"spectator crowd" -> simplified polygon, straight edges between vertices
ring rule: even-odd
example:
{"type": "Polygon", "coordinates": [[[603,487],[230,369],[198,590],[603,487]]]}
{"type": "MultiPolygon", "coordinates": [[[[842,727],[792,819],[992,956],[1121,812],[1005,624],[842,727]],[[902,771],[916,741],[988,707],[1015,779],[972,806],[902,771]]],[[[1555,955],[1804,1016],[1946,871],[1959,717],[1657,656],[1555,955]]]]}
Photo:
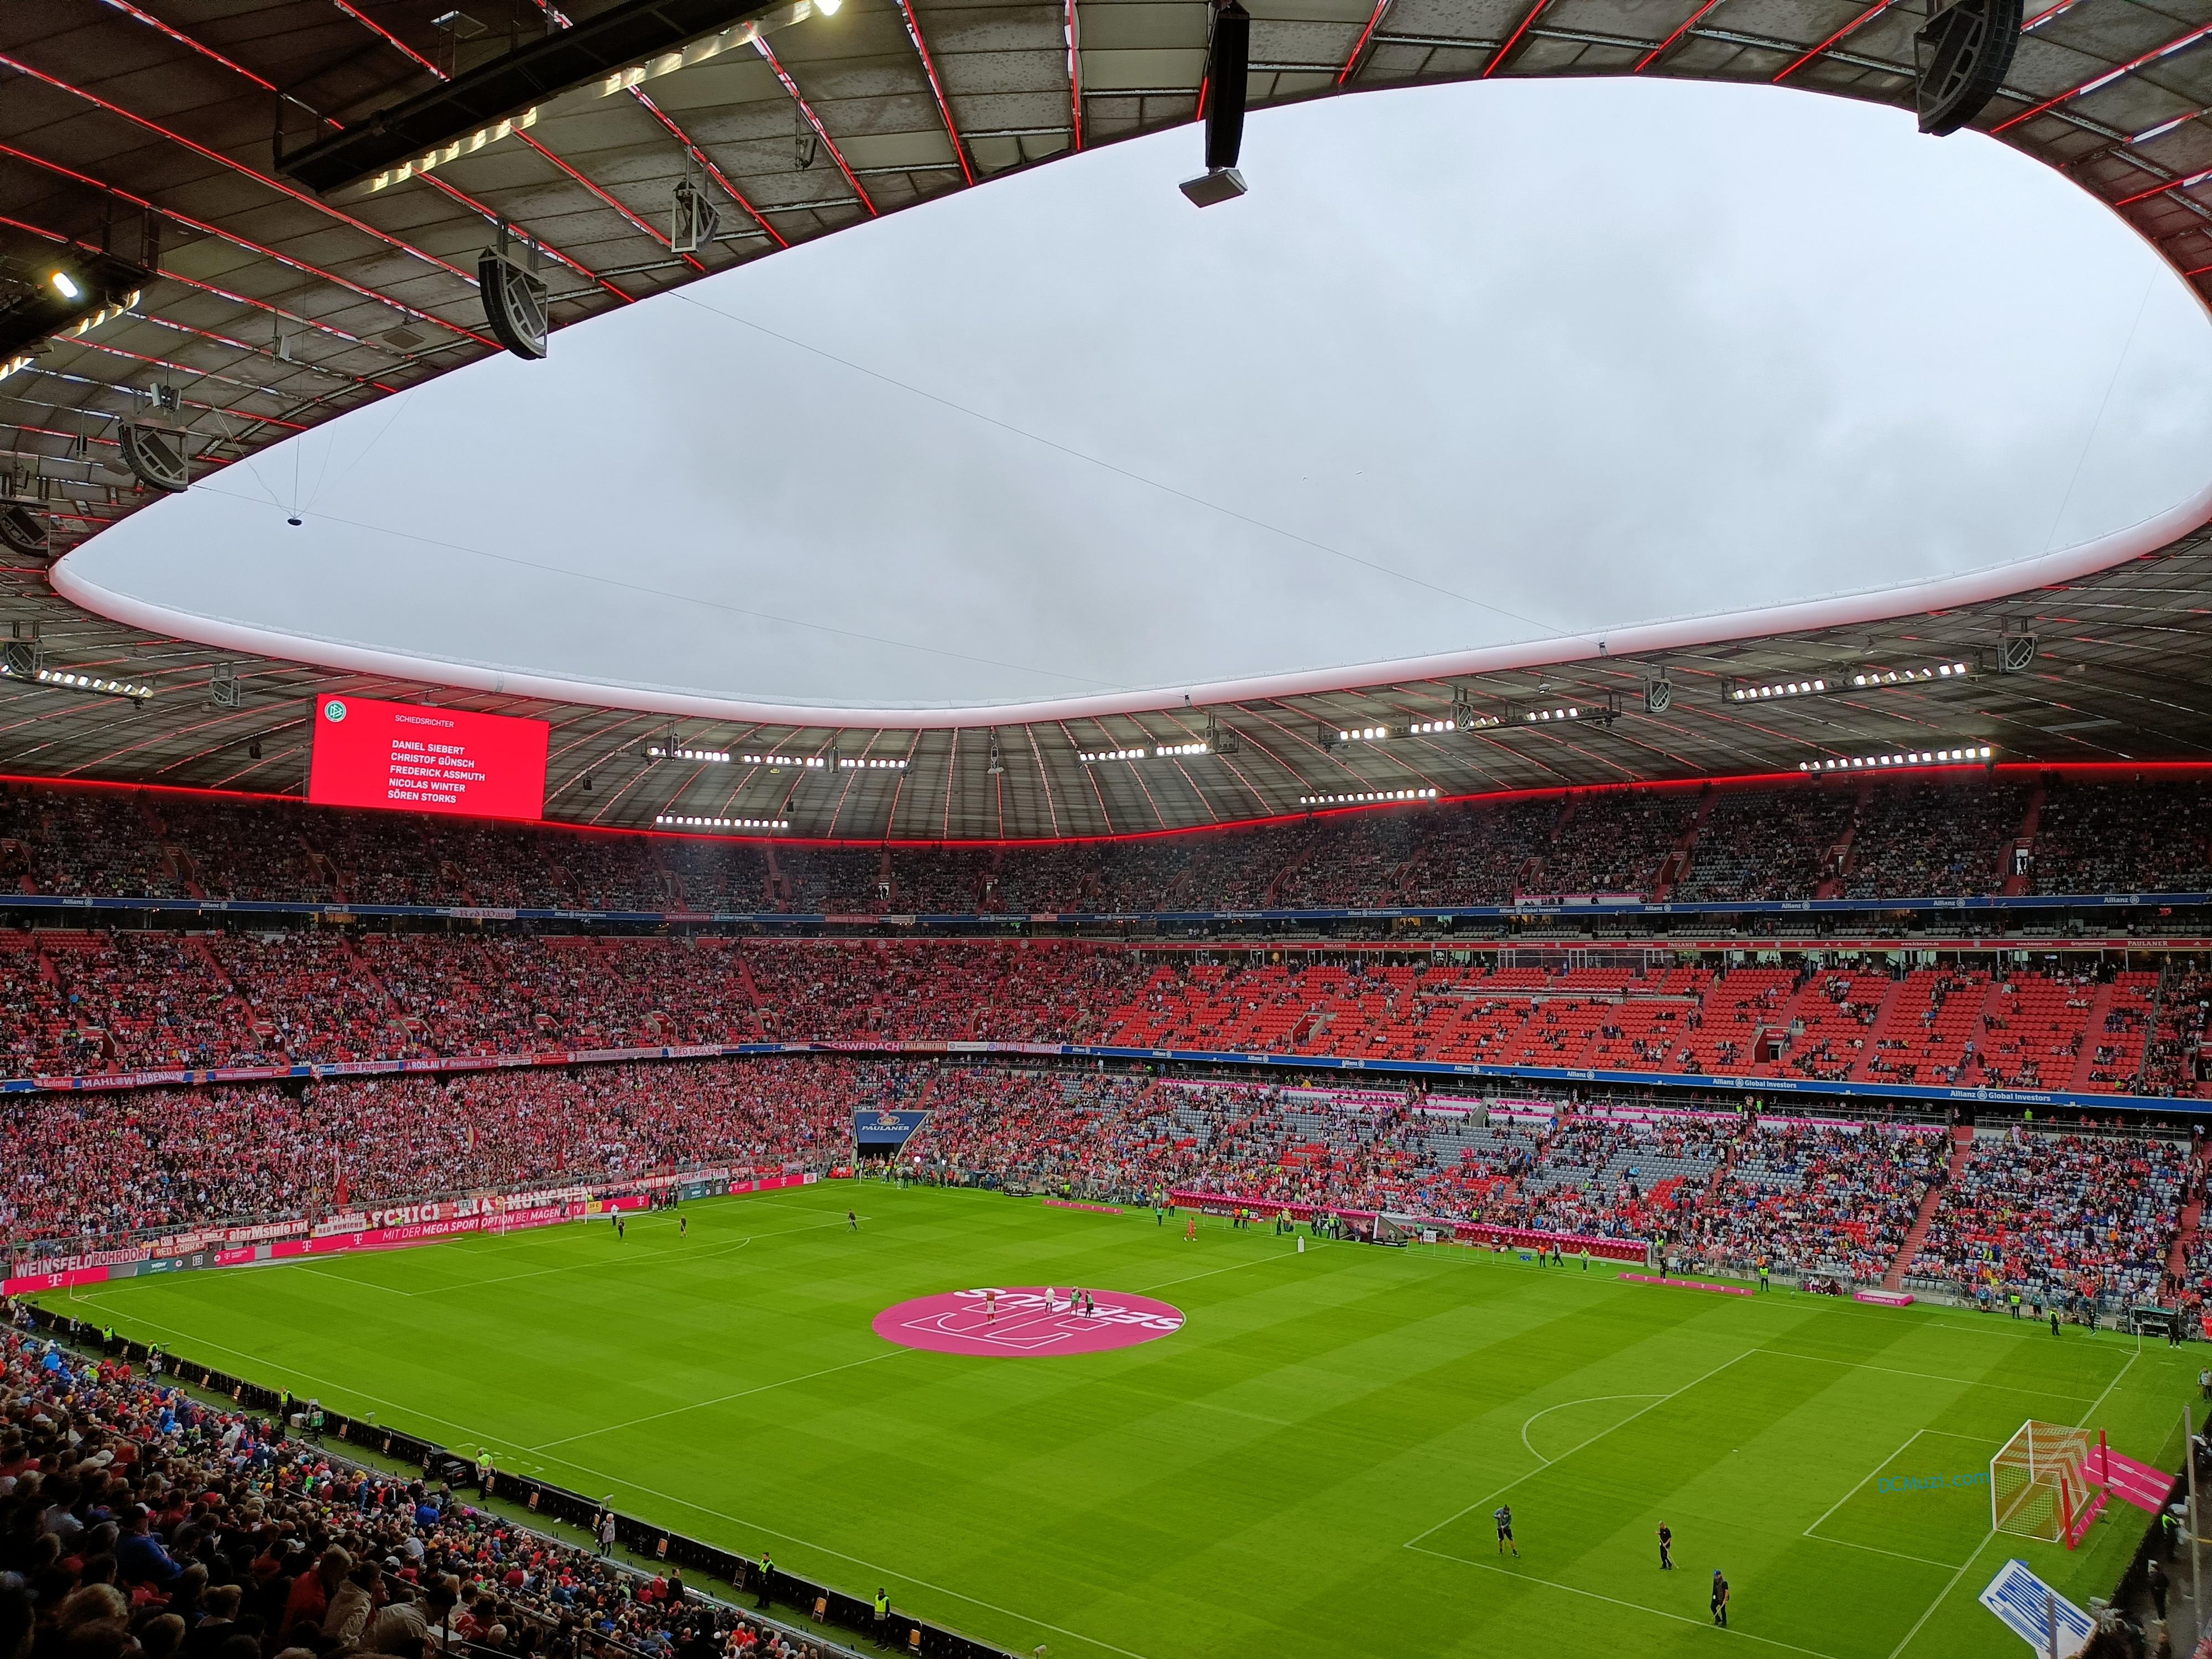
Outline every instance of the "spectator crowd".
{"type": "Polygon", "coordinates": [[[813,843],[721,839],[494,823],[111,787],[0,784],[0,882],[41,894],[659,911],[785,911],[854,915],[1493,904],[1521,896],[1609,894],[1694,900],[1965,896],[2006,891],[2016,845],[2027,847],[2027,887],[2041,893],[2212,890],[2212,785],[2191,777],[2086,781],[2062,774],[2034,786],[2021,773],[1974,774],[1935,781],[1862,779],[1601,788],[1435,804],[1211,831],[1033,844],[813,843]]]}
{"type": "Polygon", "coordinates": [[[819,1659],[821,1648],[688,1593],[678,1576],[641,1574],[459,1501],[445,1486],[375,1471],[331,1455],[275,1422],[201,1403],[180,1388],[118,1361],[83,1359],[21,1328],[0,1329],[0,1655],[27,1637],[32,1659],[317,1659],[385,1655],[390,1659],[819,1659]]]}

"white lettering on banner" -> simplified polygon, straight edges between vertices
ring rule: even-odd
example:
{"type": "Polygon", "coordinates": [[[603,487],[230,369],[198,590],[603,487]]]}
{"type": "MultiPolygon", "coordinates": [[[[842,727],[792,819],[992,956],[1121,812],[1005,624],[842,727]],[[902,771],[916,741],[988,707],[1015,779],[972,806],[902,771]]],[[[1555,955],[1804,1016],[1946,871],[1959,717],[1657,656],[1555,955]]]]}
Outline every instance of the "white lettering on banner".
{"type": "Polygon", "coordinates": [[[2038,1656],[2051,1655],[2050,1638],[2055,1623],[2057,1643],[2055,1659],[2075,1659],[2094,1632],[2094,1624],[2085,1612],[2056,1592],[2035,1574],[2023,1559],[2008,1559],[1977,1599],[2030,1645],[2038,1656]]]}
{"type": "MultiPolygon", "coordinates": [[[[592,1188],[581,1184],[507,1195],[493,1194],[306,1218],[179,1233],[142,1244],[68,1256],[24,1260],[9,1265],[8,1294],[60,1288],[65,1275],[160,1259],[191,1255],[211,1245],[227,1243],[234,1247],[270,1243],[279,1244],[276,1260],[354,1248],[379,1248],[438,1238],[482,1229],[495,1217],[505,1229],[526,1228],[582,1218],[592,1211],[592,1188]]],[[[726,1164],[623,1183],[626,1193],[683,1185],[732,1183],[732,1190],[761,1190],[817,1182],[816,1174],[774,1172],[737,1186],[739,1170],[726,1164]]],[[[256,1255],[249,1249],[219,1266],[237,1265],[256,1255]]]]}

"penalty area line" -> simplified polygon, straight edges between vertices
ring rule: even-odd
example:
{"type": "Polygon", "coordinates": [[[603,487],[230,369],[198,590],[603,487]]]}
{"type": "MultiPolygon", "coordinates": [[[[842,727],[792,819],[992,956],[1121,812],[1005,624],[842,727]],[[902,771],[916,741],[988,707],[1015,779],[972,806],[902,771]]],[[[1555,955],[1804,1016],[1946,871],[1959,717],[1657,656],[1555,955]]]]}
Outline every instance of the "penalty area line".
{"type": "Polygon", "coordinates": [[[1693,1627],[1715,1629],[1717,1632],[1817,1659],[1838,1659],[1836,1656],[1730,1626],[1711,1626],[1696,1619],[1523,1571],[1411,1544],[1402,1547],[1438,1559],[1521,1582],[1534,1584],[1693,1627]]]}
{"type": "Polygon", "coordinates": [[[1429,1528],[1401,1547],[1411,1549],[1420,1547],[1423,1540],[1449,1526],[1559,1462],[1565,1462],[1590,1445],[1635,1421],[1762,1350],[1755,1348],[1744,1351],[1666,1395],[1653,1396],[1651,1403],[1571,1448],[1558,1459],[1544,1462],[1429,1528]]]}

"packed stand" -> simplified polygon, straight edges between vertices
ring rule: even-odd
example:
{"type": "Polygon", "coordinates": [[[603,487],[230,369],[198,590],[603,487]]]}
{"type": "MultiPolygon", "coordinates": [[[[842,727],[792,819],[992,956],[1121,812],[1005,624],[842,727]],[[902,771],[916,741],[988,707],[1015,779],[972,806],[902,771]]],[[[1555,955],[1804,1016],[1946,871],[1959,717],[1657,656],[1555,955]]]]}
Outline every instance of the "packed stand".
{"type": "Polygon", "coordinates": [[[540,1068],[327,1080],[312,1085],[144,1089],[117,1094],[52,1092],[7,1096],[0,1105],[0,1238],[23,1250],[61,1255],[148,1232],[282,1220],[522,1186],[611,1182],[728,1161],[766,1172],[832,1167],[848,1159],[853,1105],[895,1085],[888,1062],[763,1058],[540,1068]]]}
{"type": "Polygon", "coordinates": [[[14,1576],[23,1588],[0,1614],[36,1614],[40,1649],[76,1659],[258,1659],[280,1653],[337,1659],[360,1653],[419,1659],[444,1651],[529,1659],[720,1659],[721,1655],[815,1659],[818,1647],[690,1595],[676,1574],[647,1577],[461,1502],[444,1484],[374,1471],[337,1457],[270,1420],[207,1404],[163,1378],[158,1366],[83,1358],[20,1328],[0,1330],[0,1586],[14,1576]]]}
{"type": "Polygon", "coordinates": [[[1820,896],[1823,886],[1838,874],[1832,854],[1852,821],[1853,799],[1847,790],[1810,784],[1798,790],[1718,790],[1694,842],[1688,873],[1674,884],[1668,896],[1680,902],[1762,902],[1820,896]]]}
{"type": "Polygon", "coordinates": [[[2019,1129],[1978,1135],[1954,1178],[1947,1185],[1911,1268],[1911,1274],[1986,1299],[2023,1286],[2047,1302],[2083,1295],[2126,1302],[2154,1300],[2170,1290],[2166,1270],[2190,1171],[2190,1147],[2175,1140],[2114,1133],[2033,1133],[2019,1129]]]}
{"type": "Polygon", "coordinates": [[[2087,781],[2062,776],[2048,786],[2032,848],[2033,890],[2039,894],[2088,895],[2119,891],[2212,891],[2212,793],[2199,781],[2087,781]]]}
{"type": "Polygon", "coordinates": [[[2030,791],[2026,785],[2006,777],[1985,781],[1921,782],[1872,790],[1859,810],[1846,862],[1843,896],[1854,898],[1970,896],[1997,893],[2004,884],[2008,871],[2003,854],[2021,828],[2030,791]]]}
{"type": "Polygon", "coordinates": [[[33,893],[622,911],[992,914],[1507,904],[1518,895],[1630,894],[1688,901],[1939,896],[2000,892],[2010,876],[2007,849],[2032,829],[2033,865],[2021,884],[2044,894],[2212,890],[2212,786],[2194,780],[2111,782],[2057,775],[2034,821],[2026,815],[2031,787],[2014,775],[1949,781],[1622,788],[1400,806],[1189,833],[1028,845],[729,840],[359,811],[171,790],[0,784],[0,884],[33,893]]]}

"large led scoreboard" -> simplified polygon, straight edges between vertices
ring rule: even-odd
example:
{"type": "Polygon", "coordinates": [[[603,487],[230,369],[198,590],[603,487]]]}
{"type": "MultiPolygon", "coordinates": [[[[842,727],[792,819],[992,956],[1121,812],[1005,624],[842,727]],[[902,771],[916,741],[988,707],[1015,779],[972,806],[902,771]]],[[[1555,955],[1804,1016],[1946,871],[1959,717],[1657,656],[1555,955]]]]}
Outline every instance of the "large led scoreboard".
{"type": "Polygon", "coordinates": [[[326,694],[314,705],[308,799],[317,804],[505,818],[538,819],[543,812],[550,728],[546,722],[326,694]]]}

